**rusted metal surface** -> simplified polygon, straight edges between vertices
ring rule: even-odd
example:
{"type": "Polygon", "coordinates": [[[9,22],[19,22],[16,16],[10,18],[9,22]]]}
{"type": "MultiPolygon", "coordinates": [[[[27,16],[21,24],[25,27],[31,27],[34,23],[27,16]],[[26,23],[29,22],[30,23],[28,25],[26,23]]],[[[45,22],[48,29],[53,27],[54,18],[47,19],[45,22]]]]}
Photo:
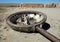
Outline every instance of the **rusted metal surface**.
{"type": "Polygon", "coordinates": [[[35,28],[31,28],[34,27],[36,25],[38,25],[43,24],[46,20],[47,19],[46,15],[40,12],[36,11],[20,11],[22,12],[18,12],[11,15],[6,19],[8,24],[14,29],[17,30],[26,32],[30,32],[31,30],[34,31],[35,31],[35,28]],[[21,26],[22,25],[17,25],[16,20],[20,17],[22,17],[20,16],[24,14],[38,14],[43,16],[43,19],[39,22],[31,25],[27,25],[21,26]]]}
{"type": "Polygon", "coordinates": [[[60,42],[60,39],[59,39],[53,35],[41,28],[37,26],[36,25],[36,30],[40,33],[45,37],[51,41],[54,42],[60,42]]]}

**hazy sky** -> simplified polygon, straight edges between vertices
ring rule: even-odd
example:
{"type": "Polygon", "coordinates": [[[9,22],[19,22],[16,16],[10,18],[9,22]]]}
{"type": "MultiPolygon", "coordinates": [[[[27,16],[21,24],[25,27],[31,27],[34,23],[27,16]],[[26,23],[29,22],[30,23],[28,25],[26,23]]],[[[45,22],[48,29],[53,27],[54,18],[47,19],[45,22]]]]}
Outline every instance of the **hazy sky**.
{"type": "Polygon", "coordinates": [[[60,0],[0,0],[0,3],[60,3],[60,0]]]}

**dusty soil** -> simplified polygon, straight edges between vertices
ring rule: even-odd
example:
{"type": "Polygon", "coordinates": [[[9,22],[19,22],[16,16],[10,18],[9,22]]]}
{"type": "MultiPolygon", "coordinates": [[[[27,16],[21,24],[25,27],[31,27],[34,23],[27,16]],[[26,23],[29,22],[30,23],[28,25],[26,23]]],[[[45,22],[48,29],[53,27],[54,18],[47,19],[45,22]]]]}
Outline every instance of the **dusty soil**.
{"type": "Polygon", "coordinates": [[[36,33],[25,33],[16,31],[12,29],[11,28],[6,22],[6,18],[11,14],[17,12],[25,10],[34,10],[42,12],[46,14],[47,16],[47,21],[46,21],[50,26],[50,27],[47,31],[52,34],[59,38],[60,38],[60,8],[33,8],[29,9],[31,8],[27,8],[13,7],[0,7],[0,42],[52,42],[50,41],[41,35],[42,34],[36,33]]]}

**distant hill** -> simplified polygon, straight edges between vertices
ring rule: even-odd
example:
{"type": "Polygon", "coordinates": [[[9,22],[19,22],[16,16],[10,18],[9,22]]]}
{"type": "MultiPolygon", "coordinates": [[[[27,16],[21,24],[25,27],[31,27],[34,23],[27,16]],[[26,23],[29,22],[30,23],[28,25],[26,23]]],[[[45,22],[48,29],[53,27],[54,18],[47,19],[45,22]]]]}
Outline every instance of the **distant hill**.
{"type": "Polygon", "coordinates": [[[8,3],[0,3],[0,7],[19,7],[20,5],[20,4],[8,3]]]}
{"type": "Polygon", "coordinates": [[[0,2],[0,7],[17,7],[28,8],[60,8],[60,3],[55,3],[43,4],[17,4],[15,3],[16,4],[13,3],[9,4],[5,3],[7,4],[1,3],[0,2]]]}

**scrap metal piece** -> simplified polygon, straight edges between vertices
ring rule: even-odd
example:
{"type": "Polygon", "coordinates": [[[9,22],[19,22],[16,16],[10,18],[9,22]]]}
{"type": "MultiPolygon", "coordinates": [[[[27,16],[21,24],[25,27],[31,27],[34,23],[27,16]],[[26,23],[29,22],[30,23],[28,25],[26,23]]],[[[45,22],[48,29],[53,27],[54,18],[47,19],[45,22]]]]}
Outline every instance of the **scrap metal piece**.
{"type": "MultiPolygon", "coordinates": [[[[43,24],[46,20],[47,19],[47,16],[43,13],[42,12],[38,12],[38,11],[20,11],[21,12],[14,13],[12,14],[6,19],[7,22],[12,27],[12,29],[20,31],[29,32],[31,31],[34,32],[35,31],[35,28],[31,28],[37,25],[43,24]],[[35,20],[31,20],[31,21],[29,21],[29,19],[28,20],[29,21],[28,23],[28,25],[23,25],[23,23],[25,24],[27,21],[21,23],[21,20],[20,20],[20,23],[17,21],[20,17],[23,17],[22,19],[26,19],[24,17],[26,15],[27,16],[29,15],[30,17],[32,16],[30,14],[32,14],[33,16],[32,17],[34,17],[34,15],[37,15],[37,14],[41,16],[43,16],[43,19],[41,21],[35,23],[35,20]],[[17,25],[17,24],[20,24],[20,25],[17,25]],[[33,14],[35,14],[33,15],[33,14]],[[25,15],[23,16],[23,15],[25,15]],[[30,24],[29,23],[30,22],[30,24]],[[33,22],[32,22],[33,21],[33,22]]],[[[28,18],[29,18],[29,17],[28,18]]],[[[30,18],[31,19],[31,18],[30,18]]]]}
{"type": "Polygon", "coordinates": [[[56,37],[50,33],[46,31],[38,26],[36,26],[36,30],[41,34],[48,39],[53,42],[60,42],[60,39],[56,37]]]}

